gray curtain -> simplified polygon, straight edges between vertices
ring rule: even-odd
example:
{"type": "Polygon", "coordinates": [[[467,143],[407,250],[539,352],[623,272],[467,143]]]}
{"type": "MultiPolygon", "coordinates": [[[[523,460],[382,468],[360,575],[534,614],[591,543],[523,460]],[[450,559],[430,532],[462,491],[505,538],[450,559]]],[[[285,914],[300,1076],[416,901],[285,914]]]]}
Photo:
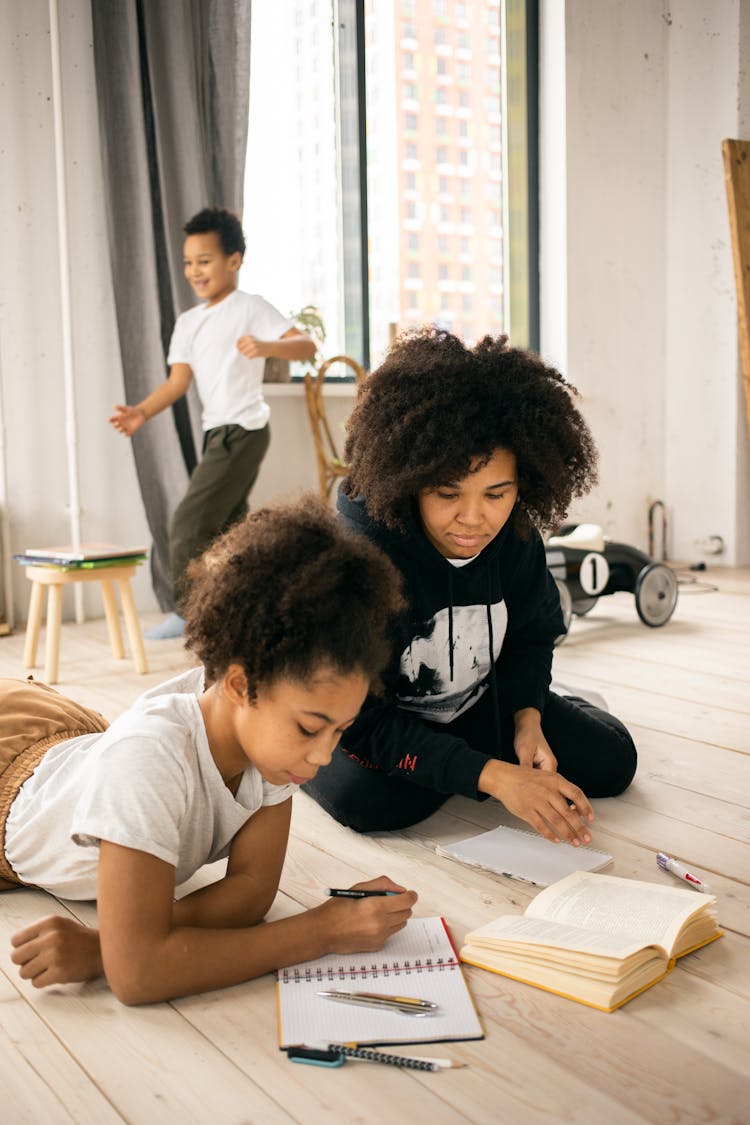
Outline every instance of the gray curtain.
{"type": "MultiPolygon", "coordinates": [[[[176,315],[195,302],[182,270],[182,225],[194,213],[206,205],[224,206],[241,213],[248,116],[251,0],[92,0],[95,60],[111,262],[124,381],[124,399],[131,404],[141,400],[166,376],[166,355],[176,315]]],[[[174,607],[169,571],[167,538],[170,519],[196,461],[196,444],[200,441],[197,401],[193,392],[171,410],[149,421],[132,439],[139,484],[153,540],[151,563],[154,592],[163,611],[174,607]]]]}

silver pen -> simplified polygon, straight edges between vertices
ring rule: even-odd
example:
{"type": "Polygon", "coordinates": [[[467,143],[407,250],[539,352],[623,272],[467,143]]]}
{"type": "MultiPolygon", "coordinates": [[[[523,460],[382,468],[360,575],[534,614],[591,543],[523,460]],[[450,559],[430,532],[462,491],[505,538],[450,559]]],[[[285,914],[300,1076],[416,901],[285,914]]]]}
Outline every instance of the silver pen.
{"type": "Polygon", "coordinates": [[[435,1013],[439,1006],[433,1002],[415,998],[360,991],[323,990],[316,993],[323,998],[339,1002],[372,1007],[379,1007],[416,1016],[427,1016],[435,1013]]]}

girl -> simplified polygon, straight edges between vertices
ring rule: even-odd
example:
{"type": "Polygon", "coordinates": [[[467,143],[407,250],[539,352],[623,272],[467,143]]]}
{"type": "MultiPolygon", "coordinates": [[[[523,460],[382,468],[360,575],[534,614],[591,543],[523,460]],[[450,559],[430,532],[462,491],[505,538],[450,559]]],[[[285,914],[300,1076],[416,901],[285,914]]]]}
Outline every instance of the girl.
{"type": "Polygon", "coordinates": [[[373,951],[406,923],[417,896],[383,877],[362,885],[400,893],[357,900],[333,898],[302,914],[260,926],[276,895],[287,845],[293,790],[313,778],[355,716],[388,653],[387,633],[402,603],[394,568],[374,547],[339,527],[321,502],[308,497],[296,505],[259,510],[227,532],[191,568],[191,590],[186,607],[187,643],[203,664],[148,692],[107,729],[103,719],[39,684],[2,680],[0,743],[0,840],[5,829],[1,876],[9,884],[32,884],[69,899],[98,899],[98,932],[58,916],[45,919],[13,936],[13,960],[36,986],[87,979],[103,971],[115,994],[127,1004],[150,1002],[235,984],[282,966],[330,952],[373,951]],[[226,877],[175,902],[173,890],[204,863],[228,857],[226,877]]]}
{"type": "Polygon", "coordinates": [[[360,831],[402,828],[424,819],[455,793],[480,799],[493,796],[549,840],[588,844],[593,813],[587,796],[609,796],[625,790],[635,772],[636,752],[629,734],[617,719],[580,698],[564,698],[549,691],[553,642],[564,631],[558,594],[548,570],[540,530],[560,523],[573,496],[584,494],[596,480],[596,454],[592,437],[562,377],[533,354],[486,336],[472,351],[451,334],[432,329],[402,337],[364,385],[349,423],[346,454],[350,472],[337,501],[344,522],[383,548],[403,575],[409,604],[383,698],[370,697],[326,768],[306,790],[336,819],[360,831]]]}

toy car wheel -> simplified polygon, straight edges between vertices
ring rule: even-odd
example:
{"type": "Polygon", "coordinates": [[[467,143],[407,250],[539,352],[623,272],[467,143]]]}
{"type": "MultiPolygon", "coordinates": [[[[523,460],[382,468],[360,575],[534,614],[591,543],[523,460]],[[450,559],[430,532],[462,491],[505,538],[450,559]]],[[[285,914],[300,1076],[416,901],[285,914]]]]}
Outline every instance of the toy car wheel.
{"type": "Polygon", "coordinates": [[[637,578],[635,592],[635,600],[637,613],[646,626],[657,627],[664,625],[673,614],[678,599],[678,582],[672,569],[662,564],[652,563],[641,570],[637,578]]]}
{"type": "Polygon", "coordinates": [[[573,600],[572,605],[572,613],[577,616],[583,616],[590,612],[597,603],[599,597],[592,597],[594,596],[573,600]]]}
{"type": "Polygon", "coordinates": [[[559,592],[560,598],[560,603],[564,627],[564,632],[555,639],[555,645],[560,644],[565,638],[569,630],[572,617],[573,607],[572,597],[566,583],[559,579],[554,579],[559,592]]]}

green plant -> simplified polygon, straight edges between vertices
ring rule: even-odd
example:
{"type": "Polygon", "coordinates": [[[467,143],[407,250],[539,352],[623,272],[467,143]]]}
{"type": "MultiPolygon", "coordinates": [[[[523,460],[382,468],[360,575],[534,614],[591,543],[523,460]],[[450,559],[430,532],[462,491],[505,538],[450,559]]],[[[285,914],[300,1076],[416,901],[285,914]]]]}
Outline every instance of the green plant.
{"type": "Polygon", "coordinates": [[[309,367],[315,370],[323,358],[322,346],[326,338],[326,331],[325,324],[319,309],[314,304],[307,304],[301,309],[290,314],[296,327],[310,336],[314,340],[317,349],[315,357],[310,360],[302,361],[303,366],[309,367]]]}

